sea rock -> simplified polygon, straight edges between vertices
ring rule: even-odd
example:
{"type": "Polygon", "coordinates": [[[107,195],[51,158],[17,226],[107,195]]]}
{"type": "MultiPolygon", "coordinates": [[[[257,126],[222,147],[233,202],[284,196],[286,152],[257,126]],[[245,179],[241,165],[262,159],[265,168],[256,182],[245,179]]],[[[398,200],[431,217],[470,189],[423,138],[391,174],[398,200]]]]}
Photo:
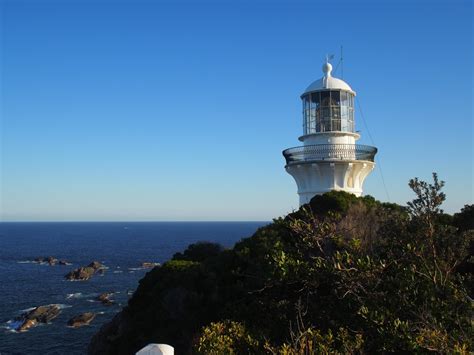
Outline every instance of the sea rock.
{"type": "Polygon", "coordinates": [[[57,305],[47,305],[43,306],[40,306],[28,312],[24,315],[25,319],[37,320],[40,323],[46,323],[55,318],[60,314],[60,307],[57,305]]]}
{"type": "Polygon", "coordinates": [[[25,331],[41,323],[47,323],[58,316],[60,313],[60,307],[57,305],[46,305],[37,307],[30,311],[23,314],[20,319],[23,321],[17,329],[17,331],[25,331]]]}
{"type": "Polygon", "coordinates": [[[109,298],[114,294],[105,292],[105,293],[100,294],[97,298],[97,300],[101,302],[102,304],[106,305],[110,305],[114,304],[114,301],[109,298]]]}
{"type": "Polygon", "coordinates": [[[106,267],[101,263],[97,261],[94,261],[92,262],[87,266],[90,267],[96,270],[103,269],[106,267]]]}
{"type": "Polygon", "coordinates": [[[47,256],[49,257],[39,257],[35,259],[34,258],[34,262],[41,264],[46,264],[46,263],[50,265],[54,265],[56,264],[58,260],[55,258],[51,256],[47,256]]]}
{"type": "Polygon", "coordinates": [[[80,267],[72,271],[65,275],[66,280],[74,280],[85,281],[91,278],[94,274],[98,272],[103,273],[105,269],[105,266],[101,263],[97,261],[92,261],[88,266],[84,267],[80,267]]]}
{"type": "Polygon", "coordinates": [[[156,266],[160,266],[160,263],[148,262],[144,262],[141,264],[142,268],[152,268],[156,266]]]}
{"type": "Polygon", "coordinates": [[[45,262],[49,264],[50,265],[56,265],[56,264],[58,261],[59,260],[51,256],[50,256],[46,258],[45,262]]]}
{"type": "Polygon", "coordinates": [[[34,262],[41,264],[47,264],[51,266],[58,265],[69,265],[69,263],[65,260],[59,260],[56,258],[52,256],[49,256],[45,257],[39,257],[34,259],[34,262]]]}
{"type": "Polygon", "coordinates": [[[32,319],[27,319],[29,320],[25,320],[17,329],[17,331],[22,332],[26,331],[33,327],[35,327],[38,323],[36,320],[32,319]]]}
{"type": "Polygon", "coordinates": [[[97,270],[91,267],[81,267],[72,271],[65,275],[66,280],[74,280],[85,281],[89,279],[93,276],[96,271],[97,270]]]}
{"type": "Polygon", "coordinates": [[[72,318],[68,321],[68,326],[76,328],[87,325],[89,325],[95,317],[96,316],[94,313],[90,312],[86,312],[86,313],[81,314],[72,318]]]}

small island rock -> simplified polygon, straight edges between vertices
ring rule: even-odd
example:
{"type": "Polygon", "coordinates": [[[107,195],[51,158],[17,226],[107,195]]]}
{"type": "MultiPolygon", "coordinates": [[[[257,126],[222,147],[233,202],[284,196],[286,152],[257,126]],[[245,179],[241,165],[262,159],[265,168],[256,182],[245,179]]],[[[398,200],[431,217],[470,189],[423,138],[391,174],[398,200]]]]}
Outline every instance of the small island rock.
{"type": "Polygon", "coordinates": [[[97,272],[103,273],[103,270],[105,270],[105,266],[101,263],[97,261],[92,261],[88,266],[84,267],[80,267],[72,271],[65,275],[66,280],[72,280],[85,281],[89,279],[97,272]]]}
{"type": "Polygon", "coordinates": [[[109,298],[112,296],[112,293],[108,293],[106,292],[101,294],[97,297],[97,300],[101,302],[102,304],[107,305],[111,305],[115,302],[109,298]]]}
{"type": "Polygon", "coordinates": [[[40,264],[47,264],[51,266],[58,265],[69,265],[69,263],[65,260],[60,260],[52,256],[48,256],[46,257],[38,257],[33,260],[33,262],[40,264]]]}
{"type": "Polygon", "coordinates": [[[87,266],[90,267],[96,270],[103,269],[106,267],[101,263],[97,261],[94,261],[92,262],[87,266]]]}
{"type": "Polygon", "coordinates": [[[153,267],[158,266],[162,265],[160,263],[150,262],[144,262],[141,264],[142,268],[155,268],[153,267]]]}
{"type": "Polygon", "coordinates": [[[81,267],[72,271],[65,275],[66,280],[74,280],[85,281],[89,279],[93,276],[96,271],[94,268],[90,267],[81,267]]]}
{"type": "Polygon", "coordinates": [[[72,318],[68,321],[68,326],[76,328],[87,325],[89,325],[95,317],[96,316],[94,313],[90,312],[86,312],[86,313],[81,314],[72,318]]]}
{"type": "Polygon", "coordinates": [[[41,323],[47,323],[58,316],[60,313],[60,307],[57,305],[46,305],[37,307],[30,311],[25,313],[21,316],[20,320],[24,320],[21,324],[17,329],[17,331],[25,331],[41,323]]]}

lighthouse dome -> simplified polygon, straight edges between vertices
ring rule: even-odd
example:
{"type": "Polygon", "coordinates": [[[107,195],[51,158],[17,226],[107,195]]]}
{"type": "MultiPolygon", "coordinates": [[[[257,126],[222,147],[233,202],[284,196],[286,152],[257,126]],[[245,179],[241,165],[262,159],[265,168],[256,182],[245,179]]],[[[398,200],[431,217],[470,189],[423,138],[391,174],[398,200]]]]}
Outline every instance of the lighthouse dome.
{"type": "Polygon", "coordinates": [[[324,63],[322,68],[324,76],[318,80],[315,81],[308,86],[302,95],[302,96],[308,93],[317,91],[326,90],[341,90],[348,91],[355,95],[355,93],[349,85],[344,81],[340,79],[336,78],[331,75],[332,66],[329,62],[324,63]]]}

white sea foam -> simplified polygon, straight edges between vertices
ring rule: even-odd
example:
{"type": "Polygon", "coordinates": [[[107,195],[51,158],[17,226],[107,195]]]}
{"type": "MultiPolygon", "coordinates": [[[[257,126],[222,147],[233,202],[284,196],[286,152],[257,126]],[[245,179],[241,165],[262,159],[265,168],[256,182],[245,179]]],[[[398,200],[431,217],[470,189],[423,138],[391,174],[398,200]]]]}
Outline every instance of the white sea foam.
{"type": "Polygon", "coordinates": [[[123,271],[121,270],[117,270],[113,271],[113,273],[118,274],[119,273],[123,273],[123,271]]]}
{"type": "Polygon", "coordinates": [[[27,308],[19,311],[20,314],[21,312],[21,314],[29,312],[35,309],[36,308],[38,307],[29,307],[31,308],[27,308]]]}
{"type": "Polygon", "coordinates": [[[3,328],[13,333],[18,333],[16,329],[22,325],[24,321],[20,320],[9,320],[0,327],[3,328]]]}
{"type": "Polygon", "coordinates": [[[60,304],[51,304],[48,306],[57,306],[61,309],[70,308],[72,307],[72,305],[60,304]]]}

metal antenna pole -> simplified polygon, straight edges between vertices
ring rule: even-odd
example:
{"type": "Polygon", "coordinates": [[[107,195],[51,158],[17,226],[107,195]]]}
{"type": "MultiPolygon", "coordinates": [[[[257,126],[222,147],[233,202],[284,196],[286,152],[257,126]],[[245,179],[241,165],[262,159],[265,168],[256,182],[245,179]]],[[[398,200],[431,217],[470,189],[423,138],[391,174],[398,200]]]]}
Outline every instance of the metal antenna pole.
{"type": "Polygon", "coordinates": [[[341,44],[340,51],[340,55],[341,71],[341,79],[343,79],[344,78],[343,73],[343,47],[341,44]]]}

